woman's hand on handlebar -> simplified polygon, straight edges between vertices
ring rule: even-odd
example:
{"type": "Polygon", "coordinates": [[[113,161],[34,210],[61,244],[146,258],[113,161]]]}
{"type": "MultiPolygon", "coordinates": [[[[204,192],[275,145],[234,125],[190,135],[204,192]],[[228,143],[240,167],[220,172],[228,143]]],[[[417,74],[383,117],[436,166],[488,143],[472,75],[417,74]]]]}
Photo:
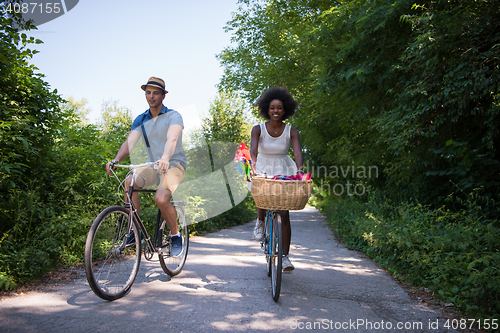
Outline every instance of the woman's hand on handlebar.
{"type": "Polygon", "coordinates": [[[255,164],[252,164],[250,170],[250,178],[251,178],[257,175],[256,168],[255,169],[255,164]]]}

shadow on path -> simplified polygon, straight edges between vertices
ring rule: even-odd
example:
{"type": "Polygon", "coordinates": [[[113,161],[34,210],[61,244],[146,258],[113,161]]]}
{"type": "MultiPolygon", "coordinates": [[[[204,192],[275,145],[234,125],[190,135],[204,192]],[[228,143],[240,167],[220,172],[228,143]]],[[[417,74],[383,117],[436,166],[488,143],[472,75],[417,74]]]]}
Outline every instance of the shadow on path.
{"type": "Polygon", "coordinates": [[[441,313],[411,299],[386,272],[369,259],[340,245],[326,225],[323,217],[314,207],[298,212],[291,212],[292,228],[292,244],[290,256],[295,267],[293,274],[283,275],[282,290],[278,304],[272,300],[270,279],[267,275],[265,259],[259,243],[252,239],[253,222],[204,236],[190,238],[190,247],[187,262],[182,273],[171,279],[163,273],[159,264],[142,260],[139,274],[130,293],[121,299],[111,302],[104,301],[93,294],[84,278],[49,292],[34,292],[26,296],[7,299],[0,302],[0,332],[129,332],[135,330],[154,332],[173,330],[181,332],[287,332],[309,330],[363,332],[446,332],[441,313]]]}

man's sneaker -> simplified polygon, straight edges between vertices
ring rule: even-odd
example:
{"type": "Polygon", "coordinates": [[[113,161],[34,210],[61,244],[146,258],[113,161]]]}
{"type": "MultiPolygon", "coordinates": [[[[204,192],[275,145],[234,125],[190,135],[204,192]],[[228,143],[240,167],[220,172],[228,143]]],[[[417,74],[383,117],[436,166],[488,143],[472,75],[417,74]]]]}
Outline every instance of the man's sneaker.
{"type": "Polygon", "coordinates": [[[264,221],[257,219],[256,222],[256,224],[253,231],[253,236],[255,240],[260,241],[263,239],[264,225],[264,221]]]}
{"type": "Polygon", "coordinates": [[[289,256],[283,256],[282,259],[282,270],[285,271],[292,272],[290,271],[294,270],[294,267],[290,261],[288,257],[289,256]]]}
{"type": "MultiPolygon", "coordinates": [[[[131,233],[130,233],[126,243],[126,248],[134,247],[136,243],[135,240],[134,230],[131,230],[131,233]]],[[[143,236],[141,231],[140,234],[140,238],[142,244],[144,241],[143,236]]]]}
{"type": "Polygon", "coordinates": [[[171,249],[171,256],[179,256],[182,252],[182,243],[183,241],[182,236],[172,236],[171,239],[172,244],[171,249]]]}

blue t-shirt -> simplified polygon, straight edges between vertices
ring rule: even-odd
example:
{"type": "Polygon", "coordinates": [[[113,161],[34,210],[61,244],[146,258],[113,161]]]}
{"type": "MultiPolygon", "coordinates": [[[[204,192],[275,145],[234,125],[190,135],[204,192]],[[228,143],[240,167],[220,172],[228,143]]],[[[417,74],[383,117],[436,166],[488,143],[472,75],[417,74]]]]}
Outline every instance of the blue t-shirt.
{"type": "MultiPolygon", "coordinates": [[[[148,162],[153,162],[158,160],[162,157],[167,139],[167,134],[168,130],[171,125],[181,125],[183,128],[183,120],[181,115],[176,111],[163,106],[155,122],[152,117],[149,109],[143,113],[136,117],[132,125],[132,129],[144,134],[141,125],[144,127],[149,144],[150,149],[147,149],[148,158],[148,162]]],[[[187,161],[185,153],[182,146],[182,131],[176,143],[175,150],[169,161],[171,168],[176,166],[180,163],[185,170],[187,167],[187,161]]],[[[147,147],[145,137],[143,134],[142,137],[145,145],[147,147]]]]}

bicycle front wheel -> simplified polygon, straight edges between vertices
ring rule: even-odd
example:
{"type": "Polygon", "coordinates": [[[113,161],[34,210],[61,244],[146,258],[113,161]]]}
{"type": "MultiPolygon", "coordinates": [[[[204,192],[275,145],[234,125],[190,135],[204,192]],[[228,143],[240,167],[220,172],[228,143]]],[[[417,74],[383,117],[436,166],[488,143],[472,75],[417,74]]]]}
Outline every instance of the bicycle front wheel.
{"type": "Polygon", "coordinates": [[[189,234],[187,222],[184,212],[180,207],[174,206],[176,213],[177,227],[182,237],[182,249],[180,254],[176,256],[171,256],[171,249],[172,245],[171,238],[171,230],[159,211],[157,216],[160,220],[159,236],[161,241],[161,249],[159,255],[160,263],[163,270],[166,274],[172,277],[178,275],[181,271],[185,263],[187,256],[189,244],[189,234]]]}
{"type": "Polygon", "coordinates": [[[276,217],[273,221],[272,230],[273,228],[271,239],[271,256],[272,274],[271,278],[272,284],[272,293],[273,299],[276,303],[278,301],[280,294],[282,274],[282,224],[281,217],[280,213],[276,213],[276,217]]]}
{"type": "Polygon", "coordinates": [[[141,248],[140,231],[135,221],[129,221],[129,211],[123,207],[119,206],[113,206],[107,208],[100,213],[94,221],[88,234],[86,242],[84,260],[87,279],[90,286],[94,293],[101,298],[107,300],[115,300],[126,295],[129,291],[136,277],[139,268],[141,256],[141,248]],[[128,234],[129,225],[132,231],[128,234]]]}
{"type": "Polygon", "coordinates": [[[268,277],[272,277],[272,257],[270,254],[270,227],[272,223],[272,215],[269,213],[267,213],[266,216],[264,232],[264,250],[266,258],[267,273],[268,277]]]}

